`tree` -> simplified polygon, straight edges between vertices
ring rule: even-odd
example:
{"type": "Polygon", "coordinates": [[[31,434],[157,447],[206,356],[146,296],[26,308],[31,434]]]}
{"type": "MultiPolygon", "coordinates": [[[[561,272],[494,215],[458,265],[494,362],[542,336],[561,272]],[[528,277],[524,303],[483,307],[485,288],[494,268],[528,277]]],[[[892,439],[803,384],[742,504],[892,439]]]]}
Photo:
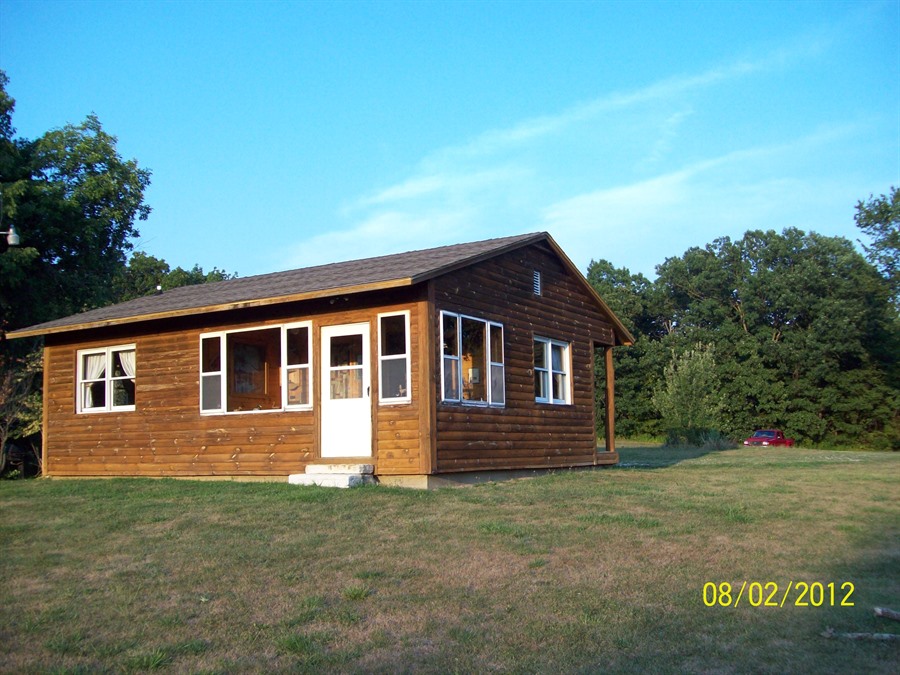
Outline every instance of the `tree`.
{"type": "Polygon", "coordinates": [[[215,267],[207,273],[197,264],[190,271],[177,266],[173,271],[165,261],[141,252],[135,252],[130,258],[127,265],[121,268],[114,282],[115,301],[120,302],[152,294],[160,290],[164,291],[181,286],[209,283],[236,278],[237,273],[228,273],[215,267]]]}
{"type": "Polygon", "coordinates": [[[653,394],[653,402],[661,415],[668,442],[672,444],[688,443],[698,445],[702,444],[705,435],[720,432],[722,405],[719,378],[714,356],[714,347],[710,344],[698,343],[679,355],[673,351],[670,362],[665,367],[663,380],[656,388],[653,394]]]}
{"type": "MultiPolygon", "coordinates": [[[[7,442],[12,438],[20,438],[30,436],[38,432],[41,425],[41,397],[35,383],[41,372],[40,352],[34,350],[21,358],[13,359],[7,356],[0,361],[0,476],[7,469],[8,451],[7,442]]],[[[40,464],[40,456],[35,452],[36,458],[40,464]]]]}
{"type": "Polygon", "coordinates": [[[660,266],[658,282],[674,303],[677,331],[715,344],[724,400],[723,430],[736,436],[755,426],[779,426],[800,439],[817,443],[838,444],[865,440],[876,445],[892,444],[895,437],[897,392],[889,374],[891,358],[884,346],[898,343],[887,292],[875,269],[844,238],[823,236],[790,228],[781,233],[751,230],[740,240],[719,239],[703,249],[690,249],[682,258],[670,259],[660,266]]]}
{"type": "Polygon", "coordinates": [[[0,248],[0,443],[32,432],[40,425],[40,340],[5,341],[5,332],[155,291],[157,283],[166,288],[234,277],[216,268],[205,274],[201,268],[170,270],[166,262],[138,252],[125,264],[138,233],[136,222],[147,218],[151,208],[143,202],[151,171],[119,156],[116,137],[105,132],[97,116],[89,115],[83,123],[51,130],[34,140],[16,138],[12,122],[15,100],[7,94],[8,77],[0,70],[0,222],[4,229],[13,224],[21,237],[22,247],[8,248],[4,237],[0,248]]]}
{"type": "MultiPolygon", "coordinates": [[[[755,230],[736,240],[725,237],[666,260],[657,269],[658,278],[652,283],[603,261],[591,263],[588,278],[635,335],[635,346],[616,351],[617,429],[623,434],[661,434],[691,420],[678,419],[670,399],[685,388],[678,378],[710,362],[695,345],[709,345],[720,394],[712,408],[720,431],[737,438],[759,427],[777,426],[804,442],[831,445],[865,444],[872,447],[900,446],[900,372],[895,354],[900,353],[900,332],[888,285],[877,269],[846,240],[788,228],[782,232],[755,230]]],[[[678,408],[686,413],[693,405],[688,402],[678,408]]]]}
{"type": "Polygon", "coordinates": [[[856,207],[855,221],[860,230],[870,237],[871,244],[862,244],[868,260],[877,267],[889,285],[895,307],[900,308],[900,189],[892,187],[890,195],[885,195],[875,198],[871,195],[867,202],[859,201],[856,207]]]}
{"type": "Polygon", "coordinates": [[[5,321],[4,330],[21,327],[113,302],[113,281],[124,263],[126,252],[132,248],[131,239],[138,235],[134,222],[147,218],[150,208],[143,203],[143,193],[149,182],[150,171],[139,168],[135,160],[123,160],[116,150],[116,138],[104,132],[98,119],[91,114],[82,124],[48,132],[35,141],[17,141],[18,165],[12,176],[1,176],[5,221],[14,223],[22,239],[23,248],[6,252],[0,259],[0,297],[5,321]]]}
{"type": "MultiPolygon", "coordinates": [[[[652,283],[640,274],[632,274],[627,268],[617,268],[607,260],[591,260],[586,278],[635,338],[635,344],[631,347],[614,350],[616,429],[618,434],[629,437],[658,434],[660,430],[658,416],[647,391],[651,391],[657,380],[654,368],[648,365],[665,357],[664,350],[657,348],[658,344],[654,339],[661,337],[665,330],[658,318],[652,283]]],[[[602,357],[598,357],[595,367],[595,405],[598,424],[602,425],[605,419],[605,384],[606,370],[602,357]]]]}

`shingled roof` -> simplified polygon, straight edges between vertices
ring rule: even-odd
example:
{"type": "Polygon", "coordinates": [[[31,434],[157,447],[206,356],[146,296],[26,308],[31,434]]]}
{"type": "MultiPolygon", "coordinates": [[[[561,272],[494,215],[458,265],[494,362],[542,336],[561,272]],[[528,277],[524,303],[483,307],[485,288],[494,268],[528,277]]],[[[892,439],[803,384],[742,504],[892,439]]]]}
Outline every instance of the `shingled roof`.
{"type": "Polygon", "coordinates": [[[558,250],[548,233],[527,234],[448,246],[234,279],[208,284],[181,287],[114,305],[96,309],[11,332],[8,338],[19,338],[107,326],[125,323],[279,303],[412,285],[439,275],[519,247],[546,240],[558,250]]]}

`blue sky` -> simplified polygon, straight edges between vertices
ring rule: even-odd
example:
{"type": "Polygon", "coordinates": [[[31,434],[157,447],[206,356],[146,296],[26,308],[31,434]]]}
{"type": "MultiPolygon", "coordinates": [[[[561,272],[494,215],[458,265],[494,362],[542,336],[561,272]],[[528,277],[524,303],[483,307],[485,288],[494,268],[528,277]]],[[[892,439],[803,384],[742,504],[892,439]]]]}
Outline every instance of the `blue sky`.
{"type": "Polygon", "coordinates": [[[855,202],[900,184],[900,2],[185,2],[0,1],[0,67],[9,75],[18,134],[29,139],[94,112],[119,142],[120,153],[154,172],[146,200],[154,209],[135,247],[175,265],[225,269],[245,275],[532,231],[548,230],[583,271],[593,257],[653,277],[656,264],[725,235],[738,238],[747,230],[793,227],[857,239],[853,218],[855,202]]]}

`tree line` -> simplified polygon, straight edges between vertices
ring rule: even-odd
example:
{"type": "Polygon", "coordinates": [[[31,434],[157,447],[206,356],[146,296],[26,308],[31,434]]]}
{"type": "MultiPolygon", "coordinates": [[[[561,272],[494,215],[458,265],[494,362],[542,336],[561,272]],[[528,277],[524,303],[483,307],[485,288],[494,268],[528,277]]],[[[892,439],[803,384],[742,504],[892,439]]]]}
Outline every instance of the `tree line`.
{"type": "MultiPolygon", "coordinates": [[[[796,230],[747,232],[739,241],[724,237],[661,262],[654,281],[604,260],[592,260],[586,277],[635,336],[635,345],[615,351],[617,433],[624,437],[666,437],[673,442],[699,443],[711,435],[739,438],[759,427],[778,427],[806,444],[900,449],[900,374],[895,356],[900,353],[898,255],[900,248],[900,190],[857,203],[856,224],[869,239],[860,252],[849,240],[796,230]]],[[[23,245],[11,248],[0,237],[0,445],[40,430],[40,340],[6,342],[5,332],[177,286],[223,280],[237,276],[221,270],[171,268],[165,261],[133,249],[138,225],[151,211],[144,198],[151,171],[119,156],[116,137],[106,132],[95,114],[32,139],[16,137],[12,118],[16,101],[7,94],[8,77],[0,70],[0,231],[15,227],[23,245]]]]}
{"type": "MultiPolygon", "coordinates": [[[[207,273],[197,264],[192,269],[172,268],[164,260],[133,250],[138,221],[146,220],[151,210],[143,199],[152,172],[119,155],[116,137],[107,133],[93,113],[82,122],[51,130],[34,139],[18,138],[13,123],[15,100],[7,93],[8,76],[0,70],[0,232],[14,226],[22,245],[9,247],[6,236],[0,237],[0,449],[5,449],[6,440],[30,436],[39,430],[41,417],[40,372],[40,340],[5,341],[6,332],[152,293],[160,286],[164,290],[178,286],[223,280],[236,276],[215,268],[207,273]]],[[[0,473],[7,455],[0,452],[0,473]]]]}
{"type": "Polygon", "coordinates": [[[802,443],[831,447],[851,446],[900,450],[900,393],[898,301],[898,232],[900,228],[900,190],[892,188],[891,193],[857,203],[855,220],[861,232],[871,239],[859,252],[850,240],[792,229],[750,231],[737,241],[724,237],[658,264],[654,282],[602,259],[590,262],[588,280],[635,335],[635,345],[615,351],[617,435],[665,437],[672,443],[698,443],[711,434],[740,439],[758,428],[779,427],[802,443]]]}

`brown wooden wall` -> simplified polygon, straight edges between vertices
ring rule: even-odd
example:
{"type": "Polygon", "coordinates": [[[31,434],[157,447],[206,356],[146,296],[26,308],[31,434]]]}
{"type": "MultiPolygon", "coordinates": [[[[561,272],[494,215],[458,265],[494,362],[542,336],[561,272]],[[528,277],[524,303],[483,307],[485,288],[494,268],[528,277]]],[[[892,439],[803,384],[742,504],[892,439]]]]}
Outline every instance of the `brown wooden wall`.
{"type": "Polygon", "coordinates": [[[419,327],[427,325],[427,306],[420,288],[407,291],[379,292],[363,296],[274,307],[95,331],[79,335],[79,343],[66,343],[66,334],[47,337],[45,352],[45,473],[52,476],[98,476],[121,475],[169,476],[282,476],[303,471],[307,463],[319,461],[318,437],[320,334],[321,326],[370,321],[374,457],[347,461],[374,463],[379,474],[421,474],[429,471],[428,435],[420,421],[420,413],[432,404],[423,401],[423,392],[429,391],[415,354],[417,346],[426,339],[419,327]],[[308,320],[313,320],[313,411],[201,415],[199,409],[199,346],[201,333],[308,320]],[[76,414],[76,354],[79,349],[125,344],[136,344],[136,408],[135,412],[76,414]],[[378,404],[377,313],[410,309],[412,403],[384,406],[378,404]]]}
{"type": "Polygon", "coordinates": [[[499,408],[441,402],[440,379],[441,355],[436,348],[432,358],[436,407],[436,473],[487,469],[510,469],[588,465],[595,462],[596,446],[594,415],[594,344],[613,345],[613,324],[601,312],[586,290],[545,244],[528,246],[431,281],[434,307],[432,330],[438,335],[441,309],[504,324],[506,395],[505,407],[499,408]],[[567,406],[535,403],[533,368],[533,338],[537,336],[571,343],[573,404],[567,406]],[[533,294],[533,271],[541,271],[542,296],[533,294]]]}

